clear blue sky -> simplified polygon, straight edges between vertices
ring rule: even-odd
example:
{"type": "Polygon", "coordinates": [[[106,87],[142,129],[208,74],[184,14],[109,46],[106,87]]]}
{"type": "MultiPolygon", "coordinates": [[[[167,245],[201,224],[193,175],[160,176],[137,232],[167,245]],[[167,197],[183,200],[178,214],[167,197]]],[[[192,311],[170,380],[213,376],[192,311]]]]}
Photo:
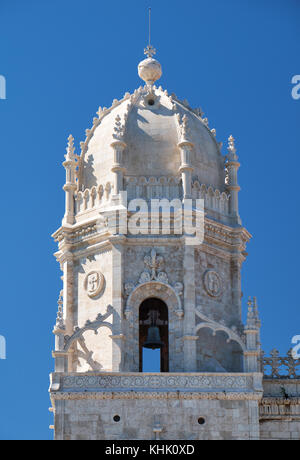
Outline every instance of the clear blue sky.
{"type": "MultiPolygon", "coordinates": [[[[136,66],[143,57],[143,49],[147,39],[147,0],[26,0],[0,0],[0,72],[7,80],[7,100],[0,100],[0,135],[2,164],[1,237],[2,244],[0,333],[7,339],[7,361],[0,361],[0,439],[51,439],[48,388],[48,375],[54,367],[51,355],[54,339],[51,333],[57,310],[57,299],[61,284],[59,267],[52,254],[57,248],[49,235],[59,227],[64,210],[64,171],[61,165],[65,151],[67,136],[72,132],[78,145],[85,137],[85,129],[90,128],[98,106],[110,106],[112,100],[140,86],[136,66]]],[[[291,76],[300,73],[300,3],[296,0],[185,0],[152,0],[153,18],[153,44],[158,50],[157,56],[163,67],[162,85],[180,98],[187,98],[193,107],[201,106],[217,133],[217,139],[225,143],[230,133],[234,135],[241,163],[239,179],[242,190],[240,194],[240,207],[243,223],[254,237],[248,248],[249,256],[243,268],[244,309],[248,295],[258,296],[262,322],[263,348],[268,351],[275,346],[284,354],[290,347],[291,337],[300,333],[299,308],[299,232],[300,102],[291,98],[291,76]]]]}

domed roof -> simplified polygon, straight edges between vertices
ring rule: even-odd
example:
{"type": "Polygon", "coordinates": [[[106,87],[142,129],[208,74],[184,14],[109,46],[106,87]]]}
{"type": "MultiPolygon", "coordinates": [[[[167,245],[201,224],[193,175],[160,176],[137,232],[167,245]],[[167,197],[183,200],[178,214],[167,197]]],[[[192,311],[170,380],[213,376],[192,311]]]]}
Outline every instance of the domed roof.
{"type": "Polygon", "coordinates": [[[86,131],[87,139],[81,146],[82,150],[79,173],[79,189],[82,190],[112,181],[113,175],[112,169],[114,162],[114,150],[111,143],[118,141],[124,143],[123,164],[126,176],[173,176],[180,177],[179,169],[181,162],[179,143],[182,138],[182,131],[192,147],[191,161],[193,169],[192,176],[200,182],[223,191],[225,187],[224,176],[224,158],[221,154],[220,147],[215,138],[215,130],[209,130],[207,119],[203,119],[200,111],[191,109],[186,102],[179,101],[175,95],[170,95],[160,87],[153,86],[153,82],[161,75],[160,63],[150,57],[142,62],[139,67],[140,74],[146,80],[152,77],[152,82],[147,81],[145,86],[141,87],[132,94],[126,93],[121,101],[114,100],[111,108],[99,109],[98,118],[94,118],[92,129],[86,131]]]}

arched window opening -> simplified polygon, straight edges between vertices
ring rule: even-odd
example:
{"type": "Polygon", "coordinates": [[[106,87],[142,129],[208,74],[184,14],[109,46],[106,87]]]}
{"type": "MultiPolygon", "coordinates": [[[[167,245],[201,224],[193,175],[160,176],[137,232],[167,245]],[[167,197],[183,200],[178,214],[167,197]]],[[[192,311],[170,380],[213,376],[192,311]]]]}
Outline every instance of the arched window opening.
{"type": "Polygon", "coordinates": [[[169,372],[169,357],[168,318],[168,309],[165,303],[159,299],[155,298],[151,298],[144,301],[141,305],[139,311],[139,348],[140,372],[158,372],[158,362],[160,362],[160,372],[169,372]]]}

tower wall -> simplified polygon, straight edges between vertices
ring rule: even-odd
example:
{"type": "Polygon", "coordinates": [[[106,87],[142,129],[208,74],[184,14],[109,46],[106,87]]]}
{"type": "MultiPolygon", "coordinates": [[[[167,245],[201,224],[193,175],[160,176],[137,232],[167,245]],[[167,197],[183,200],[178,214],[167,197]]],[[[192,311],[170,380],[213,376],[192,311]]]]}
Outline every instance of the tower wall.
{"type": "Polygon", "coordinates": [[[55,408],[55,439],[68,439],[72,440],[87,439],[106,439],[113,440],[136,439],[187,440],[224,439],[259,439],[259,401],[261,397],[261,374],[191,374],[187,373],[151,374],[135,374],[131,373],[109,374],[63,375],[59,377],[58,391],[51,394],[55,408]]]}
{"type": "MultiPolygon", "coordinates": [[[[241,266],[246,256],[246,245],[251,236],[241,224],[238,211],[237,157],[233,137],[229,138],[228,156],[223,158],[216,134],[199,108],[194,110],[188,104],[153,84],[161,75],[161,65],[152,58],[153,49],[149,46],[150,57],[139,66],[139,74],[147,83],[131,95],[127,93],[121,101],[115,100],[110,109],[100,109],[81,146],[81,156],[76,155],[72,135],[68,140],[66,160],[63,164],[66,170],[66,210],[62,225],[53,235],[59,247],[56,257],[63,272],[63,293],[60,297],[57,320],[53,331],[55,335],[55,371],[51,376],[50,392],[54,413],[55,439],[257,439],[259,435],[258,407],[262,396],[262,375],[259,371],[259,321],[256,308],[250,304],[246,329],[241,320],[241,266]],[[152,199],[178,200],[184,206],[193,198],[192,216],[203,223],[204,238],[191,241],[186,220],[182,233],[158,231],[159,223],[166,222],[166,213],[145,218],[140,212],[142,230],[136,233],[110,225],[117,212],[130,224],[139,204],[133,208],[127,204],[123,192],[128,192],[128,201],[138,198],[148,205],[152,199]],[[163,366],[160,373],[148,374],[142,372],[140,354],[144,346],[161,349],[163,366]],[[139,310],[144,301],[152,305],[143,318],[139,310]],[[155,333],[155,342],[147,341],[151,328],[155,333]],[[162,342],[159,327],[166,331],[162,342]],[[201,210],[194,203],[203,199],[201,210]]],[[[172,211],[171,220],[176,221],[179,217],[172,211]]]]}

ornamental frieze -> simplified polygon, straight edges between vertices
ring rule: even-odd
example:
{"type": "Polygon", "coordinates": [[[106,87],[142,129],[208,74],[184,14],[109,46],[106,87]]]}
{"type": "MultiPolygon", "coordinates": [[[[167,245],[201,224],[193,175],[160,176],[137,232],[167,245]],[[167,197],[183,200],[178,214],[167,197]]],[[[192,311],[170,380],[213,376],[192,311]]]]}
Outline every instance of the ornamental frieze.
{"type": "Polygon", "coordinates": [[[86,388],[113,389],[116,391],[123,388],[136,390],[143,389],[159,388],[163,389],[186,390],[222,389],[222,391],[229,389],[249,390],[253,388],[253,380],[251,375],[198,375],[190,375],[186,376],[180,375],[129,375],[107,375],[104,374],[100,375],[67,376],[62,378],[62,386],[64,389],[73,388],[86,388]]]}
{"type": "Polygon", "coordinates": [[[247,392],[249,391],[241,392],[223,392],[225,391],[214,392],[172,391],[158,391],[154,392],[152,391],[138,392],[131,390],[132,391],[116,392],[101,391],[93,392],[82,392],[78,391],[73,393],[71,392],[51,392],[51,397],[52,401],[57,400],[138,400],[198,400],[229,400],[238,401],[236,400],[244,401],[251,400],[260,401],[261,397],[261,392],[247,392]]]}

